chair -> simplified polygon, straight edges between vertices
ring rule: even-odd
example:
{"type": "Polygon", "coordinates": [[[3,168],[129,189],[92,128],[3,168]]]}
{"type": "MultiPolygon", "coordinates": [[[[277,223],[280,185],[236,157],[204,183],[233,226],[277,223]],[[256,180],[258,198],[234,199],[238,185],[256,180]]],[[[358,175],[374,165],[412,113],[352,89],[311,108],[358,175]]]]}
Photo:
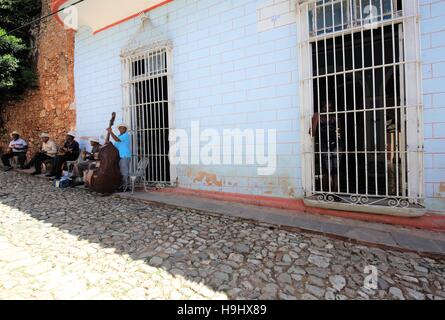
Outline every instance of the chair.
{"type": "Polygon", "coordinates": [[[72,161],[66,161],[65,164],[66,168],[68,172],[68,173],[70,177],[73,171],[74,167],[74,166],[77,162],[82,161],[82,154],[80,151],[78,158],[76,160],[72,161]]]}
{"type": "Polygon", "coordinates": [[[15,156],[11,158],[10,161],[10,166],[15,169],[17,169],[19,165],[18,156],[15,156]]]}
{"type": "Polygon", "coordinates": [[[53,164],[53,159],[46,159],[48,160],[44,160],[41,165],[41,172],[45,174],[51,172],[53,164]]]}
{"type": "MultiPolygon", "coordinates": [[[[18,157],[17,155],[13,157],[10,160],[10,166],[15,169],[21,168],[20,167],[19,155],[18,157]]],[[[26,163],[26,158],[25,161],[26,163]]]]}
{"type": "MultiPolygon", "coordinates": [[[[134,172],[130,172],[129,177],[131,184],[132,195],[134,192],[134,188],[137,180],[142,180],[144,186],[144,190],[147,191],[146,182],[146,177],[145,179],[146,174],[146,170],[149,164],[149,160],[148,158],[144,158],[139,161],[136,169],[134,172]]],[[[128,188],[125,188],[125,192],[126,190],[128,188]]]]}

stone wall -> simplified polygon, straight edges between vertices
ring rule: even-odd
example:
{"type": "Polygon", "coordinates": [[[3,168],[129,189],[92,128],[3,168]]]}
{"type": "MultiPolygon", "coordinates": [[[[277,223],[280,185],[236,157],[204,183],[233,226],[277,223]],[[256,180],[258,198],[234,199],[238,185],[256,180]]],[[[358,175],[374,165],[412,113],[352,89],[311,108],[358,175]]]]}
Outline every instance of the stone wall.
{"type": "MultiPolygon", "coordinates": [[[[39,133],[43,131],[49,132],[52,138],[59,142],[63,141],[66,131],[74,129],[76,120],[74,97],[74,33],[66,30],[52,17],[41,22],[38,40],[38,52],[37,67],[39,78],[38,89],[27,91],[21,100],[12,102],[2,109],[3,128],[0,140],[0,146],[4,149],[9,139],[9,133],[14,130],[18,130],[29,143],[31,148],[29,155],[39,146],[39,133]]],[[[42,15],[50,13],[50,0],[42,0],[43,4],[42,15]]]]}

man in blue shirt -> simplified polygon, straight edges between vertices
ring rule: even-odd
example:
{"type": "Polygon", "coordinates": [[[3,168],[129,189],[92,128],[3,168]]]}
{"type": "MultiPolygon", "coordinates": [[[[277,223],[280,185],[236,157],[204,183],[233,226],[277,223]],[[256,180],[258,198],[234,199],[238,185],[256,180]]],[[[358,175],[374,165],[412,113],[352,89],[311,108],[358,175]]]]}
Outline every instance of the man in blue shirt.
{"type": "Polygon", "coordinates": [[[117,137],[113,132],[111,126],[107,130],[110,135],[115,141],[113,144],[118,149],[120,158],[119,165],[123,183],[120,191],[125,191],[128,185],[128,180],[129,170],[131,158],[131,138],[128,132],[128,126],[125,124],[118,125],[119,134],[117,137]]]}

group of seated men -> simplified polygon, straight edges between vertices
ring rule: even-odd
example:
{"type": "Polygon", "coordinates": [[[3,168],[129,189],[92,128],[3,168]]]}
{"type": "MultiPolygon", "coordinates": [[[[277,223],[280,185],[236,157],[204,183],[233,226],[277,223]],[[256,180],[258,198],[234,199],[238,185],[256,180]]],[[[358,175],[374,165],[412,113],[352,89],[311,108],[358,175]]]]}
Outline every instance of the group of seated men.
{"type": "MultiPolygon", "coordinates": [[[[32,157],[30,161],[26,163],[26,156],[28,149],[28,144],[20,135],[16,130],[10,134],[12,139],[9,144],[9,151],[1,156],[5,171],[12,169],[11,162],[12,158],[17,157],[18,167],[22,169],[29,169],[34,166],[35,170],[31,175],[38,175],[42,173],[42,162],[51,161],[51,171],[46,173],[46,177],[54,179],[60,179],[63,172],[64,164],[68,161],[75,161],[71,177],[72,179],[78,178],[81,182],[86,171],[95,168],[101,146],[99,138],[90,138],[91,152],[83,151],[82,157],[79,157],[81,152],[79,144],[76,140],[76,133],[72,131],[68,132],[62,146],[58,148],[56,144],[50,137],[48,133],[40,133],[41,144],[40,149],[32,157]]],[[[118,125],[119,135],[115,135],[110,127],[107,130],[113,139],[120,156],[120,168],[123,180],[123,185],[121,189],[125,187],[127,183],[129,171],[129,161],[131,157],[130,146],[130,140],[127,131],[128,127],[124,124],[118,125]]]]}

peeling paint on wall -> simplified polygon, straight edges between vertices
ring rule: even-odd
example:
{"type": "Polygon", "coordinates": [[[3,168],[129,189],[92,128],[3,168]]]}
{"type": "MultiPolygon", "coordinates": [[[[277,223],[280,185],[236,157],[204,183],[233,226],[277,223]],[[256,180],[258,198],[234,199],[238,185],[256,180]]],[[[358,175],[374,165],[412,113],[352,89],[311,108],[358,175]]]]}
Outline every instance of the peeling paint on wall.
{"type": "Polygon", "coordinates": [[[216,174],[202,171],[199,171],[194,177],[193,181],[196,182],[202,182],[209,186],[213,186],[211,185],[218,186],[222,186],[222,181],[217,179],[217,178],[216,174]]]}

